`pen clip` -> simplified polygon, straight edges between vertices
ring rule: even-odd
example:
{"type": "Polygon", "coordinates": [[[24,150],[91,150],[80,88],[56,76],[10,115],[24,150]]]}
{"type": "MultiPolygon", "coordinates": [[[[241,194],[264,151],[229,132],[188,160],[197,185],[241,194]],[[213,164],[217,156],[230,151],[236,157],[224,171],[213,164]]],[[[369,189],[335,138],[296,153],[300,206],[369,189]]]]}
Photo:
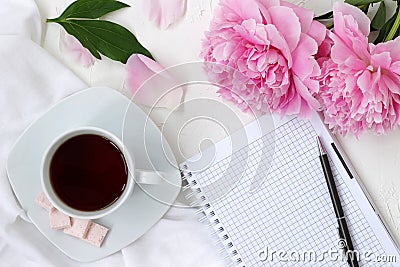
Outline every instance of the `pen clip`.
{"type": "Polygon", "coordinates": [[[344,236],[340,228],[341,227],[337,227],[338,233],[340,239],[344,239],[344,236]]]}
{"type": "Polygon", "coordinates": [[[334,151],[339,159],[345,170],[349,176],[350,179],[353,179],[354,177],[344,158],[341,154],[341,153],[338,148],[334,142],[332,142],[331,145],[334,151]]]}

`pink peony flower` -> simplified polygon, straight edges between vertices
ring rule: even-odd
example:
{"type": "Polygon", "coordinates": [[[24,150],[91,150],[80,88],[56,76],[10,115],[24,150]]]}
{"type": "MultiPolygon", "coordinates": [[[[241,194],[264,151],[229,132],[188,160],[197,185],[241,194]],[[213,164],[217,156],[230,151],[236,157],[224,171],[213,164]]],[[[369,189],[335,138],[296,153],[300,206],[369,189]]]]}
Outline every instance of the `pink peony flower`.
{"type": "Polygon", "coordinates": [[[333,45],[333,41],[330,36],[330,32],[331,31],[327,30],[326,37],[319,46],[317,54],[316,53],[315,57],[319,62],[322,58],[323,59],[329,58],[331,54],[331,50],[333,45]]]}
{"type": "Polygon", "coordinates": [[[65,54],[70,57],[75,61],[83,66],[87,68],[91,66],[95,63],[95,57],[91,54],[89,50],[82,46],[82,44],[73,36],[63,32],[60,36],[60,50],[65,54]]]}
{"type": "Polygon", "coordinates": [[[210,29],[206,34],[201,55],[207,63],[206,68],[210,76],[211,81],[217,83],[220,87],[219,93],[225,98],[233,101],[240,107],[245,110],[252,108],[265,112],[269,110],[274,111],[283,115],[297,114],[303,117],[309,116],[313,109],[317,109],[321,106],[314,96],[319,92],[319,82],[311,78],[320,75],[320,68],[315,58],[319,46],[324,42],[327,32],[325,26],[313,19],[313,12],[284,1],[274,0],[221,0],[220,5],[210,25],[210,29]]]}
{"type": "Polygon", "coordinates": [[[144,3],[144,11],[147,15],[151,21],[152,21],[161,29],[165,29],[184,16],[186,9],[186,0],[145,0],[144,3]]]}
{"type": "Polygon", "coordinates": [[[168,73],[166,69],[156,62],[145,56],[138,54],[133,54],[128,60],[126,64],[126,83],[128,88],[134,95],[135,100],[136,100],[142,104],[151,107],[163,107],[171,109],[175,108],[180,104],[183,94],[182,90],[177,81],[168,73]]]}
{"type": "Polygon", "coordinates": [[[368,43],[370,20],[361,10],[348,4],[336,3],[334,7],[334,32],[331,36],[333,43],[330,59],[320,61],[322,72],[319,78],[321,83],[320,100],[324,108],[325,121],[331,129],[341,134],[352,133],[358,136],[368,129],[373,129],[376,134],[383,134],[395,128],[399,124],[400,112],[400,38],[376,45],[368,43]]]}

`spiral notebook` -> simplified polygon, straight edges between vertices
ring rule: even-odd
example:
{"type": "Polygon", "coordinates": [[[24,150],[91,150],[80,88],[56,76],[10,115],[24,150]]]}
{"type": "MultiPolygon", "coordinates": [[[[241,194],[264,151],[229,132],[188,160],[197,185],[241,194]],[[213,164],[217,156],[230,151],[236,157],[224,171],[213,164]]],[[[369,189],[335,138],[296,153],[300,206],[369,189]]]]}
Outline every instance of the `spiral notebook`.
{"type": "Polygon", "coordinates": [[[361,266],[400,266],[400,256],[396,245],[358,179],[356,174],[338,145],[322,123],[319,117],[316,113],[311,120],[307,121],[291,118],[275,122],[274,129],[266,130],[259,126],[268,121],[267,117],[263,117],[243,129],[183,163],[181,167],[184,178],[188,184],[184,187],[187,197],[209,223],[221,245],[223,253],[231,266],[346,266],[338,234],[336,218],[318,156],[316,137],[321,136],[330,158],[336,182],[355,248],[359,256],[361,266]],[[338,252],[333,256],[328,254],[330,249],[338,252]],[[238,140],[245,140],[239,145],[238,140]]]}

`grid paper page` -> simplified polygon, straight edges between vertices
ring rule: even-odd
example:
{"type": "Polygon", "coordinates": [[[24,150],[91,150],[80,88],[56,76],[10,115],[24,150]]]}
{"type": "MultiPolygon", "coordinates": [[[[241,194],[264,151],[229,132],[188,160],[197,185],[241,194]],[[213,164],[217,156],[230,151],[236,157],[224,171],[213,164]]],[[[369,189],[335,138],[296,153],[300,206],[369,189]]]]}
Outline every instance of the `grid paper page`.
{"type": "MultiPolygon", "coordinates": [[[[245,266],[348,266],[344,260],[334,261],[324,252],[330,249],[334,249],[340,253],[337,222],[318,156],[318,149],[316,141],[317,135],[310,122],[293,119],[266,135],[203,171],[195,174],[195,178],[204,195],[230,238],[241,257],[245,266]],[[229,188],[228,184],[221,186],[209,186],[210,181],[214,181],[226,171],[229,165],[229,175],[243,175],[235,187],[227,193],[221,192],[222,188],[229,188]],[[285,262],[280,260],[276,253],[273,259],[270,252],[282,250],[288,253],[295,252],[302,253],[309,250],[315,251],[317,259],[293,261],[303,254],[292,254],[293,257],[285,262]],[[275,152],[272,164],[263,158],[262,149],[274,149],[274,147],[265,147],[264,144],[271,144],[271,138],[275,138],[275,152]],[[265,179],[259,189],[254,192],[249,192],[251,181],[257,175],[263,175],[265,179]],[[269,253],[269,258],[263,261],[259,257],[259,252],[266,249],[269,253]],[[243,172],[243,161],[248,161],[246,169],[243,172]],[[223,197],[217,198],[223,193],[223,197]]],[[[347,219],[355,248],[361,253],[366,253],[371,257],[385,254],[381,245],[366,220],[343,180],[349,178],[340,176],[332,162],[332,169],[347,219]]],[[[361,256],[360,266],[392,266],[391,263],[368,262],[361,256]]]]}

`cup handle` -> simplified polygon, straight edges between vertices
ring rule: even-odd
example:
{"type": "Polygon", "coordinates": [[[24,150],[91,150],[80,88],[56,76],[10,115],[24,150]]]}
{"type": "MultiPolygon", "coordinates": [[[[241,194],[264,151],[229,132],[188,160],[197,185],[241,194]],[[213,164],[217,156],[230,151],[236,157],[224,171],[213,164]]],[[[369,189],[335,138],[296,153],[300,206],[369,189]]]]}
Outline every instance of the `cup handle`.
{"type": "Polygon", "coordinates": [[[163,172],[144,170],[135,170],[135,172],[134,179],[136,183],[143,184],[147,184],[154,185],[159,184],[162,182],[163,172]]]}

